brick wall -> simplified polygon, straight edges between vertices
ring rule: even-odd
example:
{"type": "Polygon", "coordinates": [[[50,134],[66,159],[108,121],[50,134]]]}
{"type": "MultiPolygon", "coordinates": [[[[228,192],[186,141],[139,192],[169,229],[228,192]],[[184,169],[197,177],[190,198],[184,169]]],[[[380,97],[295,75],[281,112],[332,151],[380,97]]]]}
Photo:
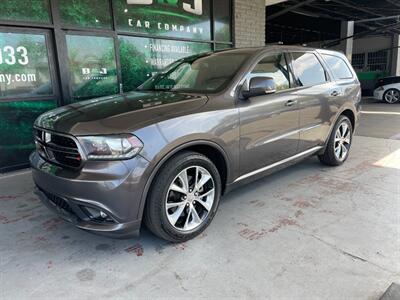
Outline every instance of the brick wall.
{"type": "Polygon", "coordinates": [[[234,32],[235,46],[238,47],[265,46],[265,0],[234,0],[234,32]]]}

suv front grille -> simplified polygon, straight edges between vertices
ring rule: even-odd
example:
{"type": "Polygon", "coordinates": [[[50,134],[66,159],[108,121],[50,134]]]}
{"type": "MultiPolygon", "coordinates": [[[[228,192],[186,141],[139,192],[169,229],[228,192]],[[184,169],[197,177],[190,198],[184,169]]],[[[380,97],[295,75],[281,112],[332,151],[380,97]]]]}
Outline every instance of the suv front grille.
{"type": "Polygon", "coordinates": [[[82,164],[82,157],[80,153],[77,145],[75,141],[70,137],[52,132],[41,129],[35,129],[35,141],[37,149],[41,157],[50,162],[63,166],[71,168],[80,168],[82,164]]]}

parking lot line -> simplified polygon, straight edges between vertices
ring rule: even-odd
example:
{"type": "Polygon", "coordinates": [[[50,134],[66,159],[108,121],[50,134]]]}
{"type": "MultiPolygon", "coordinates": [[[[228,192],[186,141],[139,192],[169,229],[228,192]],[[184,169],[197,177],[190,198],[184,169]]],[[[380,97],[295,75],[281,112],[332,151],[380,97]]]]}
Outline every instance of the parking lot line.
{"type": "Polygon", "coordinates": [[[393,112],[377,111],[361,111],[362,114],[375,114],[390,115],[400,115],[400,112],[393,112]]]}

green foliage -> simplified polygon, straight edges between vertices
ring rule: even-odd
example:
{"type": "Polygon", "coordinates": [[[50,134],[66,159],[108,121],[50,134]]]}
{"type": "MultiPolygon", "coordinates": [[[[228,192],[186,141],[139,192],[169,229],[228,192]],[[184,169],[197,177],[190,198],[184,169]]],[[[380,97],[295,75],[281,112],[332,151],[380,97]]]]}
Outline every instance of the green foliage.
{"type": "Polygon", "coordinates": [[[152,39],[148,38],[119,36],[121,67],[124,92],[133,90],[140,85],[154,72],[160,71],[163,67],[158,65],[152,65],[152,61],[157,60],[167,59],[177,60],[190,55],[211,51],[210,44],[206,43],[201,43],[177,41],[160,39],[152,39]],[[171,51],[172,52],[162,52],[152,51],[150,46],[156,47],[167,46],[179,48],[180,47],[187,47],[188,51],[183,53],[171,51]]]}
{"type": "MultiPolygon", "coordinates": [[[[9,65],[4,63],[0,65],[0,73],[8,73],[13,74],[25,72],[28,68],[32,70],[33,69],[49,69],[48,63],[47,52],[44,35],[40,35],[18,34],[14,33],[12,34],[0,33],[0,47],[6,45],[12,46],[15,50],[19,46],[24,46],[28,52],[29,64],[24,66],[17,63],[13,65],[9,65]]],[[[18,53],[16,51],[15,55],[16,59],[20,58],[18,53]]],[[[3,58],[4,60],[7,56],[3,53],[3,58]]]]}
{"type": "Polygon", "coordinates": [[[231,42],[231,37],[230,26],[231,22],[230,2],[232,1],[226,0],[214,0],[214,29],[215,33],[214,40],[221,42],[231,42]]]}
{"type": "Polygon", "coordinates": [[[174,5],[177,6],[178,2],[178,0],[159,0],[157,1],[159,4],[163,4],[166,3],[170,5],[174,5]]]}
{"type": "Polygon", "coordinates": [[[0,47],[9,46],[13,47],[16,63],[12,65],[5,64],[5,59],[9,59],[10,51],[3,51],[3,62],[0,66],[0,74],[14,75],[15,74],[34,74],[36,77],[36,81],[24,83],[13,83],[9,85],[1,84],[0,89],[0,96],[20,96],[27,93],[34,95],[40,87],[47,86],[47,91],[51,90],[51,86],[49,65],[46,45],[45,36],[41,34],[22,34],[14,33],[10,34],[6,33],[0,33],[0,47]],[[27,56],[30,62],[26,65],[22,65],[18,63],[18,59],[21,59],[21,53],[16,52],[19,46],[24,46],[27,50],[27,56]]]}
{"type": "Polygon", "coordinates": [[[11,164],[21,164],[27,162],[29,153],[34,149],[33,134],[33,124],[35,119],[41,114],[51,109],[55,108],[56,104],[54,100],[47,100],[45,101],[29,101],[7,102],[0,102],[0,130],[1,134],[0,145],[0,169],[11,164]]]}
{"type": "Polygon", "coordinates": [[[227,23],[215,22],[215,39],[216,41],[225,42],[231,42],[231,36],[229,23],[227,23]]]}
{"type": "Polygon", "coordinates": [[[232,47],[231,45],[223,44],[216,44],[215,50],[223,50],[232,48],[232,47]]]}
{"type": "Polygon", "coordinates": [[[16,0],[2,0],[0,10],[0,19],[5,20],[34,22],[45,23],[50,23],[51,20],[49,10],[49,0],[30,0],[26,1],[16,0]]]}
{"type": "Polygon", "coordinates": [[[133,90],[146,80],[148,74],[152,72],[150,65],[146,63],[145,57],[137,48],[134,44],[129,42],[128,40],[121,37],[120,40],[120,49],[121,69],[123,82],[124,92],[133,90]]]}
{"type": "Polygon", "coordinates": [[[97,97],[115,94],[118,92],[114,44],[113,38],[89,36],[75,36],[69,35],[67,38],[68,54],[72,85],[73,95],[74,101],[78,101],[87,99],[97,97]],[[92,72],[90,75],[92,79],[86,79],[82,72],[82,68],[90,68],[92,72]],[[102,68],[107,68],[107,75],[95,73],[94,69],[98,71],[102,68]],[[86,45],[83,51],[81,45],[86,45]]]}
{"type": "Polygon", "coordinates": [[[96,0],[96,3],[94,5],[93,0],[60,0],[60,15],[61,19],[64,24],[82,27],[105,28],[111,28],[111,19],[109,5],[109,0],[96,0]]]}

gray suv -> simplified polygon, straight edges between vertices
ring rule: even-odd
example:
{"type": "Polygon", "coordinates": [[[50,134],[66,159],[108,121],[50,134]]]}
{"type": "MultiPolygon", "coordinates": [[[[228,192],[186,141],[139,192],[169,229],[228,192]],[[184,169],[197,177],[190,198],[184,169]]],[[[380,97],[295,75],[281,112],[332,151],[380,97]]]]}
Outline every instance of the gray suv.
{"type": "Polygon", "coordinates": [[[322,163],[333,166],[341,165],[348,157],[354,129],[359,119],[360,85],[355,73],[344,55],[333,51],[274,46],[270,47],[238,49],[203,54],[179,60],[141,85],[136,91],[72,104],[43,114],[35,121],[35,139],[37,148],[30,158],[37,193],[47,206],[81,229],[116,237],[129,237],[138,234],[143,221],[155,235],[173,242],[181,242],[199,235],[210,224],[218,208],[220,197],[232,189],[296,162],[310,155],[317,155],[322,163]]]}

